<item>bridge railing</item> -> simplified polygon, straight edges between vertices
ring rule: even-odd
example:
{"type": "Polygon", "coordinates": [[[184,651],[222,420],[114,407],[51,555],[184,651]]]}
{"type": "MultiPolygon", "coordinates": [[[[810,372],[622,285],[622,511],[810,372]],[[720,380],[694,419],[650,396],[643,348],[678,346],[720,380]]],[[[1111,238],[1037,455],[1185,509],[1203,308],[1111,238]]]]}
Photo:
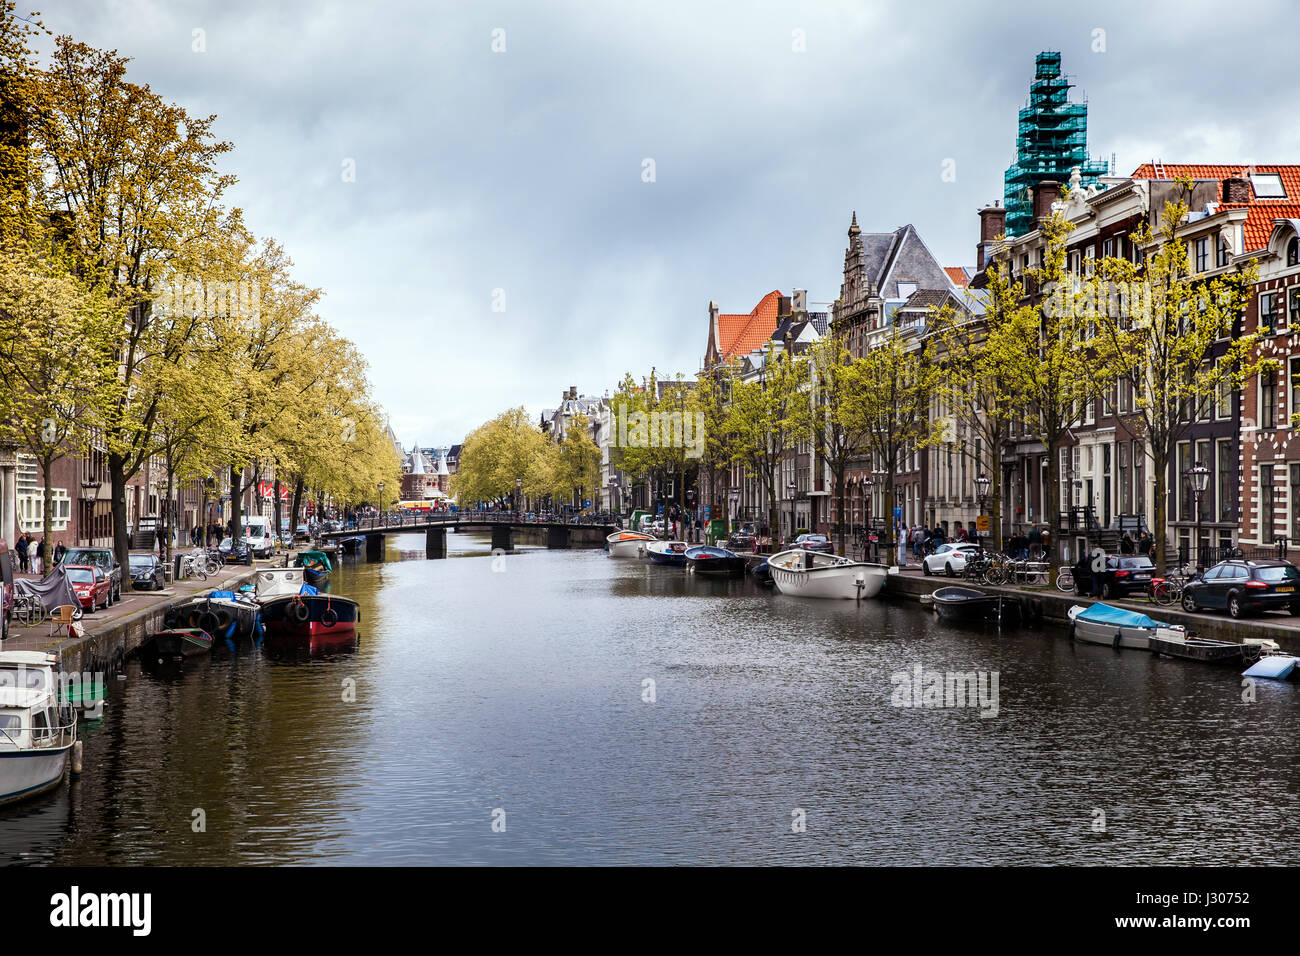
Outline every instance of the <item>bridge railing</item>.
{"type": "Polygon", "coordinates": [[[326,532],[324,536],[335,537],[382,531],[399,531],[405,528],[415,529],[435,525],[486,524],[501,524],[515,526],[543,525],[582,526],[618,526],[622,523],[618,515],[598,514],[581,515],[567,519],[560,517],[545,517],[505,511],[473,510],[463,510],[454,512],[414,513],[390,513],[358,520],[354,528],[331,532],[326,532]]]}

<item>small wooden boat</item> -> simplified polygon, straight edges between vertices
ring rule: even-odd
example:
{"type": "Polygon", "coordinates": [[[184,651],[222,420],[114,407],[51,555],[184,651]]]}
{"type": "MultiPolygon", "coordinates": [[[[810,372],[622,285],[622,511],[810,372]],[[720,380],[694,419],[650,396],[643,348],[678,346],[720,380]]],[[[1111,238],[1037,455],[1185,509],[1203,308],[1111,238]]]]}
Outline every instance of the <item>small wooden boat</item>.
{"type": "Polygon", "coordinates": [[[886,565],[853,561],[848,558],[799,548],[781,552],[770,557],[768,563],[774,582],[781,593],[801,597],[836,599],[874,598],[883,588],[888,571],[886,565]]]}
{"type": "Polygon", "coordinates": [[[137,656],[146,661],[173,661],[208,653],[212,649],[213,637],[200,628],[174,628],[151,634],[140,644],[136,651],[137,656]]]}
{"type": "Polygon", "coordinates": [[[1004,604],[1006,610],[1016,606],[1002,596],[959,586],[949,586],[937,589],[931,596],[936,613],[942,619],[950,622],[963,623],[985,622],[989,621],[1000,622],[1004,615],[1004,604]]]}
{"type": "Polygon", "coordinates": [[[717,576],[740,576],[744,574],[746,566],[746,559],[725,548],[706,545],[698,545],[687,549],[684,557],[689,570],[697,574],[717,576]]]}
{"type": "Polygon", "coordinates": [[[1075,639],[1083,642],[1119,648],[1150,650],[1151,637],[1168,637],[1178,640],[1185,640],[1186,632],[1184,626],[1166,624],[1155,621],[1146,615],[1098,602],[1087,607],[1077,605],[1071,608],[1068,614],[1072,622],[1072,632],[1075,639]]]}
{"type": "Polygon", "coordinates": [[[332,566],[329,557],[321,550],[299,552],[296,558],[294,567],[302,569],[304,582],[318,589],[324,589],[329,581],[332,570],[332,566]]]}
{"type": "Polygon", "coordinates": [[[1149,641],[1150,649],[1161,656],[1212,663],[1226,663],[1239,664],[1243,659],[1243,646],[1239,643],[1166,634],[1150,636],[1149,641]]]}
{"type": "Polygon", "coordinates": [[[611,558],[630,558],[640,556],[648,542],[657,540],[653,535],[641,532],[631,531],[619,531],[608,535],[606,539],[608,553],[611,558]]]}
{"type": "Polygon", "coordinates": [[[768,558],[765,557],[749,571],[756,581],[764,586],[770,587],[774,585],[768,558]]]}
{"type": "Polygon", "coordinates": [[[647,542],[644,547],[645,555],[655,564],[680,567],[684,567],[686,563],[686,553],[689,547],[686,542],[678,541],[656,541],[647,542]]]}
{"type": "Polygon", "coordinates": [[[356,554],[362,550],[365,540],[364,536],[357,535],[341,538],[340,545],[343,555],[356,554]]]}

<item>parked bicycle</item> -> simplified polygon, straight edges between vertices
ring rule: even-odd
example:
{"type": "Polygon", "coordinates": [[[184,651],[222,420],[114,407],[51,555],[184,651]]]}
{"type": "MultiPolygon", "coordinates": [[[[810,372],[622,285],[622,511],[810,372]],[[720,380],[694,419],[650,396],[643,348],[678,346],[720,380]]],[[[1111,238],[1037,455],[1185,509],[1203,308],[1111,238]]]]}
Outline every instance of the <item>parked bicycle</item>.
{"type": "Polygon", "coordinates": [[[201,580],[205,580],[209,575],[206,555],[202,552],[189,552],[181,556],[180,575],[181,579],[196,576],[201,580]]]}
{"type": "Polygon", "coordinates": [[[12,613],[16,620],[25,626],[31,626],[42,623],[46,618],[46,612],[44,606],[39,597],[33,594],[20,594],[15,596],[12,609],[12,613]]]}
{"type": "Polygon", "coordinates": [[[1057,589],[1063,592],[1073,592],[1075,589],[1075,581],[1072,567],[1068,566],[1063,566],[1058,569],[1055,585],[1057,589]]]}

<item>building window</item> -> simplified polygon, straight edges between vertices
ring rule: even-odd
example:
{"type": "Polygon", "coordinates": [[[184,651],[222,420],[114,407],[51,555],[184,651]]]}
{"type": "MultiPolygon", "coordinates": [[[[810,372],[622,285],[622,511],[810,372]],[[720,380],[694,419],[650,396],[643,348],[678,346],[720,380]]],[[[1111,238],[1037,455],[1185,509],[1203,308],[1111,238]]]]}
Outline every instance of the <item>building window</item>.
{"type": "Polygon", "coordinates": [[[1103,241],[1103,256],[1109,258],[1114,256],[1115,252],[1115,240],[1112,238],[1108,238],[1103,241]]]}
{"type": "Polygon", "coordinates": [[[1176,459],[1177,463],[1177,474],[1181,477],[1178,483],[1179,493],[1178,506],[1176,512],[1178,521],[1191,521],[1191,496],[1186,476],[1191,464],[1191,447],[1189,442],[1180,442],[1177,447],[1176,459]]]}
{"type": "Polygon", "coordinates": [[[1236,480],[1236,461],[1232,451],[1232,439],[1220,439],[1218,443],[1218,485],[1219,521],[1227,522],[1233,520],[1237,497],[1236,480]]]}
{"type": "Polygon", "coordinates": [[[1275,467],[1271,464],[1260,465],[1260,532],[1259,539],[1263,544],[1273,540],[1274,535],[1275,504],[1273,480],[1275,467]]]}
{"type": "Polygon", "coordinates": [[[1276,331],[1277,323],[1277,295],[1272,293],[1262,293],[1259,297],[1259,331],[1264,334],[1271,334],[1276,331]]]}
{"type": "Polygon", "coordinates": [[[1229,247],[1227,242],[1224,238],[1220,237],[1217,241],[1216,263],[1217,267],[1222,268],[1227,266],[1230,253],[1229,247]]]}
{"type": "Polygon", "coordinates": [[[1300,464],[1292,463],[1290,467],[1290,492],[1288,500],[1291,520],[1290,537],[1292,541],[1300,541],[1300,464]]]}
{"type": "Polygon", "coordinates": [[[1205,272],[1208,268],[1208,238],[1203,237],[1195,240],[1194,248],[1195,252],[1196,272],[1205,272]]]}
{"type": "Polygon", "coordinates": [[[1294,237],[1287,244],[1286,262],[1288,266],[1294,266],[1300,263],[1300,238],[1294,237]]]}
{"type": "Polygon", "coordinates": [[[1260,372],[1260,427],[1268,429],[1276,428],[1277,408],[1277,378],[1275,369],[1269,368],[1260,372]]]}
{"type": "Polygon", "coordinates": [[[1288,328],[1293,330],[1300,327],[1300,287],[1293,287],[1289,292],[1288,328]]]}

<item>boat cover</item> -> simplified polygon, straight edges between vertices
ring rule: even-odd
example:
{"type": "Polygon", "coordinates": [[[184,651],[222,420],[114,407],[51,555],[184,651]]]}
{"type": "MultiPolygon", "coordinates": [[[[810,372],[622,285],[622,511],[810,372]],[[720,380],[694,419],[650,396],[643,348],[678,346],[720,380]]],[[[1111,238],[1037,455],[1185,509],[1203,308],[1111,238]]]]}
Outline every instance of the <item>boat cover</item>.
{"type": "Polygon", "coordinates": [[[1300,661],[1300,658],[1284,655],[1271,655],[1262,657],[1254,664],[1244,672],[1242,676],[1278,679],[1285,679],[1300,661]]]}
{"type": "Polygon", "coordinates": [[[1119,608],[1101,603],[1095,603],[1077,615],[1076,620],[1083,620],[1096,623],[1108,624],[1124,627],[1144,627],[1153,628],[1163,626],[1144,614],[1119,608]]]}
{"type": "Polygon", "coordinates": [[[36,596],[48,613],[60,606],[78,606],[79,601],[63,567],[55,566],[42,579],[16,578],[13,583],[14,595],[29,594],[36,596]]]}
{"type": "Polygon", "coordinates": [[[317,588],[309,584],[304,583],[299,590],[299,595],[311,596],[315,596],[319,594],[319,592],[317,588]]]}
{"type": "Polygon", "coordinates": [[[209,595],[210,598],[215,599],[235,600],[235,595],[233,591],[227,590],[214,590],[209,595]]]}

